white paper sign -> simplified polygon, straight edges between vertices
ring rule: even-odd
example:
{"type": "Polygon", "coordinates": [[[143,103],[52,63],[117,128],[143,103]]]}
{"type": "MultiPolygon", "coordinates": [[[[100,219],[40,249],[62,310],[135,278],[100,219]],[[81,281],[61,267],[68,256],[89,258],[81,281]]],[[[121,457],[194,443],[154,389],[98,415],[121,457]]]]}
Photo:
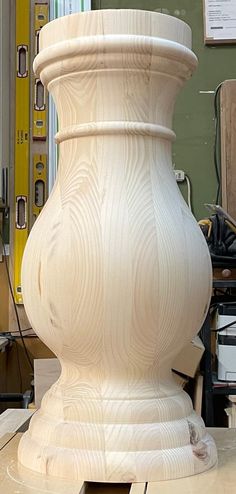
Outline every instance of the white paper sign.
{"type": "Polygon", "coordinates": [[[236,0],[205,0],[205,36],[206,40],[236,40],[236,0]]]}

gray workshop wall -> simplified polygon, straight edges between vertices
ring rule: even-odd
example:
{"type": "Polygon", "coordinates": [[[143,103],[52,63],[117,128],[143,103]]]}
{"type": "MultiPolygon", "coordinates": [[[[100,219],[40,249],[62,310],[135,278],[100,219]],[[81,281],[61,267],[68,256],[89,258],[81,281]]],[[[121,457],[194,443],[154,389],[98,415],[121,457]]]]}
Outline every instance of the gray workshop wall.
{"type": "MultiPolygon", "coordinates": [[[[108,8],[132,8],[150,10],[154,10],[175,16],[182,19],[191,26],[193,35],[193,49],[199,60],[199,66],[192,78],[186,85],[179,96],[176,106],[174,120],[174,129],[177,135],[177,140],[173,147],[173,161],[176,169],[182,169],[189,175],[192,185],[192,201],[194,214],[198,219],[208,215],[203,203],[216,201],[217,185],[214,163],[214,94],[208,91],[214,91],[220,82],[229,79],[236,78],[236,45],[204,46],[203,33],[203,21],[202,0],[93,0],[93,9],[108,8]]],[[[180,189],[186,198],[186,184],[182,184],[180,189]]]]}

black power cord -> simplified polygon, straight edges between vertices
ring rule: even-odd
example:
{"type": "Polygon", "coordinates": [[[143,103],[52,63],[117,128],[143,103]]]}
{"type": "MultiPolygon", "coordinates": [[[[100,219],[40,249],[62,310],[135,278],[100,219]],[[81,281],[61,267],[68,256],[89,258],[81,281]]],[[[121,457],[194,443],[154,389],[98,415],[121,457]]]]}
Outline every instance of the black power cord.
{"type": "MultiPolygon", "coordinates": [[[[10,341],[15,341],[17,339],[21,339],[21,336],[19,336],[19,332],[15,332],[18,334],[16,335],[12,332],[2,332],[1,331],[0,336],[5,338],[9,340],[10,341]]],[[[23,336],[25,340],[25,338],[37,338],[39,337],[35,334],[27,334],[23,336]]]]}
{"type": "Polygon", "coordinates": [[[219,202],[219,199],[221,187],[221,180],[219,167],[218,160],[218,144],[220,125],[220,120],[218,114],[218,96],[220,93],[220,91],[222,84],[221,82],[217,87],[215,92],[214,99],[214,105],[215,125],[215,131],[214,152],[214,162],[216,174],[217,182],[216,204],[220,203],[219,202]]]}
{"type": "Polygon", "coordinates": [[[16,304],[14,299],[14,295],[12,286],[11,281],[10,274],[7,262],[7,258],[5,246],[4,242],[1,231],[0,233],[1,243],[2,243],[4,256],[4,260],[7,276],[10,292],[13,304],[15,314],[19,333],[20,333],[20,339],[21,339],[25,354],[29,364],[32,371],[34,371],[34,368],[30,357],[27,348],[25,344],[23,332],[24,330],[21,329],[21,326],[18,312],[16,304]]]}
{"type": "MultiPolygon", "coordinates": [[[[28,328],[27,328],[20,330],[23,332],[21,333],[26,332],[27,332],[32,329],[34,328],[30,327],[28,328]]],[[[14,334],[14,333],[18,334],[18,331],[12,331],[9,333],[14,334]]]]}
{"type": "Polygon", "coordinates": [[[232,322],[227,324],[224,326],[220,328],[215,329],[211,329],[212,332],[218,332],[223,331],[223,330],[228,328],[234,325],[235,323],[236,325],[236,320],[232,322]]]}

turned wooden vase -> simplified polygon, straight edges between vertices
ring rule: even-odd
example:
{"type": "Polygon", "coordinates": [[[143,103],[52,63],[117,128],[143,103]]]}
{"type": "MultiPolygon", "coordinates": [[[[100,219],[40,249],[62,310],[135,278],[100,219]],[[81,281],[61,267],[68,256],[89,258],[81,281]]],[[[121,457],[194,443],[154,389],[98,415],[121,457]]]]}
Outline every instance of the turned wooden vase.
{"type": "Polygon", "coordinates": [[[32,418],[29,430],[21,439],[18,456],[23,465],[33,470],[54,476],[94,481],[121,482],[153,481],[192,475],[208,469],[216,462],[215,444],[206,432],[203,420],[194,413],[190,398],[173,380],[171,370],[172,362],[178,352],[199,330],[207,312],[211,290],[211,264],[205,240],[196,222],[178,190],[172,168],[171,145],[175,135],[171,128],[173,110],[176,96],[197,65],[197,60],[191,49],[191,29],[181,20],[154,12],[127,10],[103,10],[77,14],[55,20],[44,27],[40,35],[40,51],[35,60],[34,69],[55,100],[59,121],[59,130],[55,138],[60,145],[60,160],[56,183],[47,203],[31,231],[24,254],[22,277],[25,309],[36,333],[60,360],[62,371],[59,379],[44,396],[41,407],[32,418]]]}

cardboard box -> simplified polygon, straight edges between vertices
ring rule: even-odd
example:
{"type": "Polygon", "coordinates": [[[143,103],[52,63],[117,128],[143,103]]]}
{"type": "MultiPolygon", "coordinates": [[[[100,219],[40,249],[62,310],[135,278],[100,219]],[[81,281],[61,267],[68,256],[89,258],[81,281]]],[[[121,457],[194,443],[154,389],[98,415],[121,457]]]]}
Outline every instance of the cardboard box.
{"type": "Polygon", "coordinates": [[[178,372],[185,375],[193,378],[195,375],[200,363],[203,354],[205,350],[204,346],[200,338],[197,335],[190,343],[186,345],[176,357],[173,363],[172,368],[178,372]]]}

